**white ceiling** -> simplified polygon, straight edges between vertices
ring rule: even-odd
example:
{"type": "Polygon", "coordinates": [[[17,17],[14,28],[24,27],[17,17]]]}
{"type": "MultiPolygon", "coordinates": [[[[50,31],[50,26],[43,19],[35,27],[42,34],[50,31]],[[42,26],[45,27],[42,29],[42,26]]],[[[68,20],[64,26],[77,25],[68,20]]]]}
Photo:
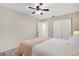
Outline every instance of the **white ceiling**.
{"type": "Polygon", "coordinates": [[[41,8],[49,8],[50,10],[46,12],[45,10],[43,13],[43,15],[36,14],[32,14],[32,13],[34,10],[28,8],[29,6],[33,6],[34,7],[38,5],[38,3],[0,3],[0,5],[11,9],[15,10],[19,12],[21,12],[30,16],[32,16],[39,19],[46,19],[52,16],[57,16],[66,14],[70,13],[77,12],[79,11],[79,3],[44,3],[42,7],[41,5],[41,8]]]}

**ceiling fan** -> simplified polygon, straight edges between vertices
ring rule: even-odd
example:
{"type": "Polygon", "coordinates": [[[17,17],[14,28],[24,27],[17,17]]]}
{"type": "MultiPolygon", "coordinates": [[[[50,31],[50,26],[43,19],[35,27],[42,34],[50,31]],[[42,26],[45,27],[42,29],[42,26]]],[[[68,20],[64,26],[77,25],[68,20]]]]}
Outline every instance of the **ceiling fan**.
{"type": "MultiPolygon", "coordinates": [[[[28,8],[36,10],[35,11],[31,13],[34,14],[38,11],[49,11],[49,9],[43,9],[39,7],[43,5],[43,3],[39,3],[39,5],[34,8],[35,7],[28,7],[28,8]]],[[[44,15],[42,14],[44,13],[40,12],[41,15],[44,15]]]]}

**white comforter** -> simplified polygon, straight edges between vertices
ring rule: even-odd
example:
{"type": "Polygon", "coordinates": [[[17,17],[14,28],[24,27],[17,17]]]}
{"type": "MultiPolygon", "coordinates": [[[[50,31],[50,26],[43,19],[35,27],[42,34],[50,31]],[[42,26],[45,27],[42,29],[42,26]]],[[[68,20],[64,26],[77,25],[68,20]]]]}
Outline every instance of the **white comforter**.
{"type": "Polygon", "coordinates": [[[75,56],[79,55],[79,36],[75,36],[71,37],[71,38],[67,40],[63,39],[56,39],[54,38],[46,41],[33,47],[32,51],[32,55],[35,56],[68,56],[77,55],[75,56]]]}

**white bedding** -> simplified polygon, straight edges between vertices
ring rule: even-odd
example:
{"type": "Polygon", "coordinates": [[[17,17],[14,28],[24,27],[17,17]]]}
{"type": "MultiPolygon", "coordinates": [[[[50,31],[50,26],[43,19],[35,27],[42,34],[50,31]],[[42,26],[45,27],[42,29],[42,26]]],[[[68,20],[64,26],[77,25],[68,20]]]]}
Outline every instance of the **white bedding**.
{"type": "Polygon", "coordinates": [[[75,56],[79,55],[79,36],[74,36],[68,39],[69,40],[61,39],[56,39],[54,38],[46,41],[33,47],[32,51],[32,55],[35,56],[68,56],[77,55],[75,56]]]}

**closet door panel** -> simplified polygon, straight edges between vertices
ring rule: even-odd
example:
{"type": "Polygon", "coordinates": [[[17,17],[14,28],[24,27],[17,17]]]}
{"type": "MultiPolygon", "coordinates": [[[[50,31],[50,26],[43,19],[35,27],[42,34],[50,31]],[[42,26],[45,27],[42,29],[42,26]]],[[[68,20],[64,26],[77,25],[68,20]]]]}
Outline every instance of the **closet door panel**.
{"type": "Polygon", "coordinates": [[[69,20],[65,20],[61,21],[62,26],[61,24],[62,29],[61,27],[62,34],[62,37],[60,38],[65,39],[63,38],[68,39],[71,35],[71,19],[67,19],[69,20]]]}
{"type": "Polygon", "coordinates": [[[56,38],[61,38],[61,21],[57,20],[58,21],[53,21],[53,37],[56,38]]]}

